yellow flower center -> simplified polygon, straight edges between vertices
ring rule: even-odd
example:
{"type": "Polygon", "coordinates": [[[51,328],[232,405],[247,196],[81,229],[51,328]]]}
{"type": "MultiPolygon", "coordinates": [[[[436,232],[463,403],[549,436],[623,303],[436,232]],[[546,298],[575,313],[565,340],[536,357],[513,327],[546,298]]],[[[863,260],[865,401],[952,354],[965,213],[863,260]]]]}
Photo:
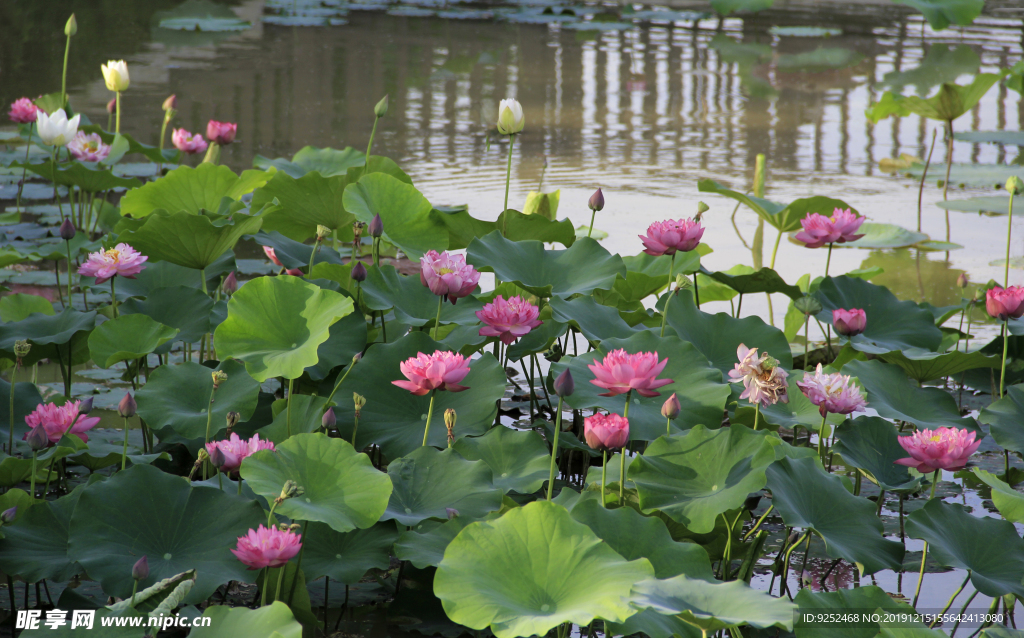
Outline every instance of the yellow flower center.
{"type": "Polygon", "coordinates": [[[105,252],[107,257],[115,261],[119,261],[120,257],[120,252],[116,249],[110,249],[105,252]]]}
{"type": "Polygon", "coordinates": [[[440,274],[450,274],[455,272],[455,270],[456,269],[444,267],[446,268],[442,268],[438,269],[437,273],[440,274]]]}
{"type": "Polygon", "coordinates": [[[931,437],[930,438],[929,440],[933,442],[940,442],[941,440],[941,436],[939,435],[935,435],[931,437]]]}

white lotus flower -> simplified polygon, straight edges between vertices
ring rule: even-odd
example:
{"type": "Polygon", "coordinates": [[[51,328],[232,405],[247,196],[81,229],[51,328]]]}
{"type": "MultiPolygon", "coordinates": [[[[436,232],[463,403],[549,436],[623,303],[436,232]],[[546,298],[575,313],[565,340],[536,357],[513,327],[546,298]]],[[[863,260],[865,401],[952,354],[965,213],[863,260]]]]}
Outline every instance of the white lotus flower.
{"type": "Polygon", "coordinates": [[[77,133],[80,119],[80,115],[76,115],[69,120],[63,108],[59,109],[49,116],[43,111],[38,112],[36,122],[38,134],[45,144],[49,146],[64,146],[73,140],[77,133]]]}
{"type": "Polygon", "coordinates": [[[525,123],[525,116],[521,105],[516,99],[502,99],[499,105],[499,113],[497,125],[498,132],[503,135],[511,135],[519,133],[524,129],[525,123]]]}
{"type": "Polygon", "coordinates": [[[101,68],[107,88],[111,91],[116,92],[122,92],[128,89],[130,82],[129,74],[126,62],[123,60],[111,60],[105,65],[101,65],[101,68]]]}

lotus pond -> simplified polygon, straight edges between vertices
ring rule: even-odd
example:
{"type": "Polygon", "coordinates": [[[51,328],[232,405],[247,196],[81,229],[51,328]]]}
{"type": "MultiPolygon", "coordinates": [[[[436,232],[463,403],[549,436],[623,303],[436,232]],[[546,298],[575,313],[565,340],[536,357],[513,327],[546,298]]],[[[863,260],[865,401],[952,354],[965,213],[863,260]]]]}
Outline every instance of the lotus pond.
{"type": "Polygon", "coordinates": [[[1021,162],[1022,16],[1013,4],[936,0],[780,9],[760,0],[646,6],[552,3],[189,1],[29,4],[0,7],[2,101],[12,123],[0,132],[0,445],[0,604],[4,635],[197,636],[730,636],[860,637],[1019,636],[1014,613],[1024,582],[1024,291],[1021,279],[1021,162]]]}

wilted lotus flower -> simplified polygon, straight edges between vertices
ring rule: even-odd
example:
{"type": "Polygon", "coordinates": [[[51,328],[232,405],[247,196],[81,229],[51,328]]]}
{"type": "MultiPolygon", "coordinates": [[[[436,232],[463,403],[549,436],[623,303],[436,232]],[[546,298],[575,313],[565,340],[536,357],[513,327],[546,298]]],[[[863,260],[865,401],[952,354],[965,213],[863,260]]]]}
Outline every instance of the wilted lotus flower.
{"type": "Polygon", "coordinates": [[[235,138],[237,130],[237,124],[210,120],[208,123],[206,134],[208,140],[221,146],[227,145],[233,142],[235,138]]]}
{"type": "Polygon", "coordinates": [[[99,135],[95,133],[89,134],[79,131],[67,146],[72,156],[79,161],[88,162],[100,162],[108,157],[110,150],[110,146],[104,143],[99,135]]]}
{"type": "Polygon", "coordinates": [[[172,143],[178,150],[188,154],[194,154],[201,153],[207,150],[208,144],[201,134],[194,134],[182,128],[172,130],[172,143]]]}
{"type": "Polygon", "coordinates": [[[424,254],[420,261],[420,273],[421,283],[429,288],[435,295],[446,297],[454,305],[458,298],[467,297],[476,287],[481,274],[472,266],[467,264],[464,255],[445,253],[438,254],[435,250],[431,250],[424,254]]]}
{"type": "Polygon", "coordinates": [[[866,315],[864,310],[860,309],[835,309],[833,312],[833,325],[838,333],[845,336],[850,337],[863,333],[866,327],[866,315]]]}
{"type": "Polygon", "coordinates": [[[65,146],[74,138],[78,131],[80,115],[76,115],[69,120],[64,109],[58,109],[49,115],[40,110],[37,114],[36,122],[37,126],[37,131],[44,144],[48,146],[65,146]]]}
{"type": "Polygon", "coordinates": [[[499,104],[499,113],[497,125],[498,132],[502,135],[513,135],[523,131],[525,124],[525,116],[521,105],[516,99],[502,99],[499,104]]]}
{"type": "Polygon", "coordinates": [[[969,458],[978,448],[981,442],[976,440],[976,433],[958,428],[941,427],[935,430],[920,430],[911,435],[898,437],[898,442],[911,457],[895,460],[896,464],[915,468],[918,472],[927,473],[939,470],[955,471],[965,467],[969,458]]]}
{"type": "MultiPolygon", "coordinates": [[[[84,442],[88,442],[88,436],[86,432],[96,426],[100,421],[100,417],[87,417],[80,413],[81,401],[67,402],[62,406],[58,406],[52,403],[38,405],[34,411],[25,417],[26,424],[31,428],[42,426],[45,430],[51,444],[56,444],[65,433],[75,434],[84,442]]],[[[22,438],[27,440],[28,433],[22,438]]]]}
{"type": "Polygon", "coordinates": [[[27,97],[23,97],[12,103],[8,114],[11,121],[22,124],[27,124],[37,122],[37,113],[45,111],[35,105],[33,101],[27,97]]]}
{"type": "Polygon", "coordinates": [[[819,407],[820,414],[824,417],[827,413],[840,414],[849,414],[856,411],[862,411],[867,404],[858,387],[850,384],[850,376],[837,373],[825,374],[822,370],[822,365],[818,363],[814,376],[806,375],[796,384],[812,403],[819,407]]]}
{"type": "Polygon", "coordinates": [[[1002,321],[1020,318],[1024,313],[1024,287],[1011,286],[1005,289],[998,287],[989,289],[986,294],[986,311],[993,317],[1002,321]]]}
{"type": "Polygon", "coordinates": [[[237,558],[251,569],[274,568],[283,566],[292,558],[298,554],[302,546],[300,536],[290,531],[284,531],[275,527],[267,528],[260,524],[256,530],[250,529],[246,535],[239,537],[236,548],[231,551],[237,558]]]}
{"type": "Polygon", "coordinates": [[[133,279],[144,269],[148,257],[143,255],[126,243],[120,243],[111,249],[89,254],[88,259],[78,270],[78,274],[83,276],[96,277],[96,283],[101,284],[115,276],[120,276],[133,279]]]}
{"type": "Polygon", "coordinates": [[[423,396],[435,390],[445,390],[453,392],[461,392],[469,388],[458,384],[471,372],[467,360],[460,354],[449,351],[436,351],[430,355],[419,353],[414,357],[408,359],[400,364],[401,373],[409,380],[396,380],[391,383],[418,396],[423,396]]]}
{"type": "Polygon", "coordinates": [[[759,404],[764,407],[778,403],[788,403],[788,373],[778,365],[778,362],[767,354],[758,357],[757,348],[749,349],[743,343],[737,349],[737,356],[739,361],[729,373],[730,379],[734,382],[743,382],[744,390],[739,397],[755,404],[759,404]]]}
{"type": "Polygon", "coordinates": [[[509,345],[543,323],[538,319],[539,309],[524,298],[519,296],[512,297],[507,300],[501,295],[497,295],[493,301],[484,305],[483,309],[474,314],[486,325],[479,330],[479,335],[499,337],[502,343],[509,345]]]}
{"type": "Polygon", "coordinates": [[[248,440],[241,439],[236,433],[231,433],[229,439],[209,442],[205,446],[208,453],[212,454],[213,448],[218,448],[224,457],[224,464],[218,468],[223,472],[228,473],[237,471],[245,458],[261,450],[275,450],[274,442],[260,439],[259,434],[255,434],[248,440]]]}
{"type": "Polygon", "coordinates": [[[689,219],[659,221],[651,224],[647,230],[647,236],[639,235],[645,247],[644,253],[654,256],[672,255],[678,252],[688,252],[696,248],[702,237],[704,230],[700,223],[689,219]]]}
{"type": "Polygon", "coordinates": [[[588,364],[588,367],[595,376],[591,383],[607,390],[602,396],[615,396],[635,390],[638,394],[644,397],[660,396],[656,389],[672,383],[672,379],[656,379],[668,363],[667,357],[659,362],[659,355],[654,352],[644,352],[633,354],[627,354],[624,349],[617,349],[607,354],[600,363],[588,364]]]}
{"type": "Polygon", "coordinates": [[[835,208],[832,218],[816,213],[809,213],[804,219],[800,220],[803,230],[795,235],[795,239],[803,243],[809,248],[817,248],[832,243],[843,243],[860,239],[864,234],[856,234],[864,221],[864,217],[858,217],[849,209],[843,209],[835,208]]]}
{"type": "Polygon", "coordinates": [[[629,424],[627,419],[615,413],[606,415],[599,413],[584,419],[584,430],[585,440],[588,446],[595,450],[602,451],[623,448],[628,441],[629,435],[629,424]]]}
{"type": "Polygon", "coordinates": [[[101,65],[101,69],[107,89],[114,92],[122,92],[128,89],[130,83],[130,79],[127,66],[125,60],[111,60],[105,65],[101,65]]]}

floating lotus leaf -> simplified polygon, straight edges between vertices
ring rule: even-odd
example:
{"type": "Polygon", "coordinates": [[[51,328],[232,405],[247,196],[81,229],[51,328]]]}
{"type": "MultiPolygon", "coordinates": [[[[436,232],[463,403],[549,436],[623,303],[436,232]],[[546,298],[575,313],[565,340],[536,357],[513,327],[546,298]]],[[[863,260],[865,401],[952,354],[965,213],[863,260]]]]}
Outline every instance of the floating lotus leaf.
{"type": "Polygon", "coordinates": [[[108,368],[121,361],[138,359],[153,352],[162,345],[175,337],[178,333],[177,329],[161,324],[144,314],[127,314],[106,322],[97,327],[89,337],[89,348],[96,365],[102,368],[108,368]]]}
{"type": "Polygon", "coordinates": [[[409,526],[430,518],[446,519],[448,507],[457,510],[459,515],[471,519],[481,518],[488,512],[498,510],[502,503],[501,492],[494,489],[491,469],[482,461],[468,461],[451,449],[440,451],[430,447],[421,447],[409,454],[390,463],[387,470],[394,488],[381,520],[396,520],[399,524],[409,526]]]}
{"type": "Polygon", "coordinates": [[[143,225],[137,230],[122,232],[119,238],[149,257],[150,261],[166,261],[193,269],[202,270],[212,265],[225,253],[231,251],[242,236],[257,233],[262,223],[262,218],[235,213],[229,220],[184,211],[172,212],[159,211],[149,215],[143,225]]]}
{"type": "Polygon", "coordinates": [[[52,162],[48,160],[42,163],[31,163],[14,162],[11,167],[26,168],[30,171],[39,175],[48,181],[64,186],[77,187],[86,192],[97,193],[114,189],[135,189],[143,184],[137,179],[127,179],[116,176],[108,169],[98,165],[89,166],[80,162],[64,163],[58,163],[55,171],[52,162]]]}
{"type": "Polygon", "coordinates": [[[650,563],[644,559],[626,561],[584,525],[575,521],[561,505],[545,501],[539,501],[512,510],[494,522],[477,522],[463,529],[448,547],[434,579],[434,593],[442,601],[446,613],[454,622],[479,630],[489,627],[498,638],[541,635],[565,621],[586,626],[596,617],[618,623],[635,613],[626,603],[632,583],[654,575],[650,563]]]}
{"type": "Polygon", "coordinates": [[[882,522],[874,515],[876,505],[867,499],[851,495],[839,477],[824,472],[813,458],[782,458],[767,469],[768,487],[772,493],[774,506],[787,526],[812,530],[825,542],[827,555],[832,558],[842,558],[857,565],[861,573],[874,573],[883,569],[896,569],[902,564],[904,549],[903,544],[884,539],[882,522]]]}
{"type": "MultiPolygon", "coordinates": [[[[967,186],[978,187],[1002,187],[1008,178],[1015,176],[1024,178],[1024,167],[1013,164],[1008,165],[996,164],[958,164],[954,163],[950,171],[949,181],[951,185],[963,184],[967,186]]],[[[915,180],[920,180],[924,168],[923,164],[915,164],[907,170],[907,175],[915,180]]],[[[945,176],[944,170],[936,171],[933,166],[929,171],[930,179],[944,180],[945,176]]]]}
{"type": "MultiPolygon", "coordinates": [[[[905,71],[890,71],[883,76],[883,85],[901,94],[906,86],[914,86],[917,95],[927,95],[935,87],[945,82],[952,82],[962,75],[972,75],[977,73],[981,65],[981,59],[977,52],[966,44],[952,45],[944,45],[936,43],[928,47],[924,57],[916,67],[905,71]]],[[[969,136],[976,133],[955,133],[954,138],[959,140],[963,136],[969,136]]],[[[963,137],[968,141],[974,141],[969,138],[963,137]]]]}
{"type": "Polygon", "coordinates": [[[549,475],[550,452],[543,438],[535,431],[521,431],[499,426],[491,429],[481,437],[464,437],[457,440],[452,448],[464,458],[471,461],[482,460],[492,470],[494,486],[503,492],[514,491],[524,494],[530,494],[539,490],[546,481],[549,475]]]}
{"type": "Polygon", "coordinates": [[[711,0],[711,5],[715,12],[722,16],[727,16],[735,12],[750,13],[757,12],[771,7],[774,0],[711,0]]]}
{"type": "Polygon", "coordinates": [[[973,471],[976,477],[991,488],[991,498],[993,503],[1006,520],[1012,523],[1024,523],[1024,496],[996,476],[979,468],[974,468],[973,471]]]}
{"type": "Polygon", "coordinates": [[[285,603],[277,601],[269,605],[254,610],[246,607],[231,607],[224,605],[212,605],[205,610],[203,616],[212,618],[211,625],[198,627],[191,631],[192,638],[218,638],[222,636],[246,636],[246,638],[303,638],[303,627],[295,618],[292,612],[285,603]]]}
{"type": "Polygon", "coordinates": [[[843,247],[883,249],[888,248],[900,248],[914,245],[927,240],[928,236],[922,233],[908,230],[896,225],[882,223],[866,222],[861,225],[858,233],[865,235],[857,240],[839,245],[843,247]]]}
{"type": "Polygon", "coordinates": [[[752,589],[745,582],[735,581],[723,583],[713,583],[681,575],[667,580],[651,579],[637,583],[633,589],[633,605],[640,609],[649,608],[666,615],[678,615],[681,619],[706,633],[738,625],[749,625],[759,628],[777,627],[788,630],[793,626],[795,605],[787,600],[773,597],[765,592],[752,589]]]}
{"type": "Polygon", "coordinates": [[[936,202],[936,206],[948,210],[963,212],[972,212],[987,215],[1008,215],[1009,211],[1009,198],[1006,196],[981,196],[965,199],[936,202]]]}
{"type": "Polygon", "coordinates": [[[1016,385],[1007,387],[1004,396],[983,409],[978,416],[978,421],[990,426],[989,431],[994,441],[1007,450],[1024,454],[1024,386],[1016,385]]]}
{"type": "Polygon", "coordinates": [[[273,166],[280,172],[297,179],[311,172],[316,172],[325,177],[331,177],[337,175],[345,175],[349,168],[362,167],[366,161],[365,154],[351,147],[347,147],[341,150],[330,148],[319,148],[311,146],[306,146],[296,152],[291,161],[282,158],[270,159],[257,155],[254,160],[254,167],[265,170],[273,166]]]}
{"type": "Polygon", "coordinates": [[[969,26],[981,13],[984,7],[984,0],[896,0],[897,3],[912,7],[921,12],[933,30],[942,30],[953,24],[961,26],[969,26]]]}
{"type": "Polygon", "coordinates": [[[235,357],[243,361],[249,374],[259,382],[277,376],[293,379],[299,377],[307,367],[318,364],[317,348],[328,339],[330,326],[353,310],[353,301],[338,293],[321,289],[294,276],[258,277],[249,282],[234,294],[228,304],[228,317],[216,330],[215,339],[219,356],[223,358],[235,357]]]}
{"type": "Polygon", "coordinates": [[[368,224],[376,214],[380,215],[383,222],[385,240],[417,259],[431,248],[440,252],[448,247],[448,233],[446,228],[431,217],[433,208],[423,195],[413,186],[384,173],[369,173],[346,187],[343,199],[345,208],[359,220],[368,224]]]}
{"type": "Polygon", "coordinates": [[[263,450],[244,459],[240,473],[256,494],[271,500],[277,496],[286,481],[293,480],[305,490],[305,494],[283,501],[274,512],[293,519],[324,522],[339,533],[372,526],[384,512],[391,489],[391,480],[373,467],[372,463],[366,455],[355,451],[348,442],[318,433],[296,434],[276,446],[276,451],[263,450]]]}
{"type": "MultiPolygon", "coordinates": [[[[973,131],[959,132],[954,134],[954,139],[971,143],[989,143],[1005,145],[1024,146],[1024,131],[973,131]]],[[[992,199],[1001,199],[1005,201],[1007,197],[991,198],[992,199]]],[[[962,48],[968,48],[965,44],[962,48]]],[[[941,206],[941,202],[937,204],[941,206]]]]}
{"type": "Polygon", "coordinates": [[[138,219],[144,217],[159,209],[174,213],[180,211],[199,214],[201,210],[217,211],[224,196],[235,200],[263,185],[273,177],[274,171],[245,171],[239,176],[226,166],[202,162],[197,168],[182,166],[169,172],[164,176],[141,187],[130,191],[120,201],[121,215],[138,219]]]}
{"type": "Polygon", "coordinates": [[[860,469],[883,490],[896,491],[902,490],[913,491],[921,485],[920,477],[911,477],[906,467],[895,463],[897,459],[907,458],[908,454],[898,442],[897,430],[893,424],[879,417],[860,416],[853,420],[848,420],[835,431],[835,435],[838,439],[833,449],[847,463],[860,469]]]}
{"type": "Polygon", "coordinates": [[[341,533],[322,523],[314,522],[309,524],[303,537],[303,571],[308,583],[325,575],[334,580],[350,585],[357,584],[370,568],[387,569],[390,564],[391,547],[400,536],[393,523],[380,523],[368,528],[341,533]]]}
{"type": "MultiPolygon", "coordinates": [[[[970,85],[963,86],[950,82],[943,83],[936,94],[929,98],[914,96],[895,96],[888,91],[865,113],[870,121],[877,122],[891,115],[903,117],[914,114],[930,119],[951,122],[973,108],[990,88],[1006,74],[1004,73],[984,73],[976,75],[970,85]]],[[[902,0],[908,4],[915,3],[978,2],[982,0],[902,0]]]]}

